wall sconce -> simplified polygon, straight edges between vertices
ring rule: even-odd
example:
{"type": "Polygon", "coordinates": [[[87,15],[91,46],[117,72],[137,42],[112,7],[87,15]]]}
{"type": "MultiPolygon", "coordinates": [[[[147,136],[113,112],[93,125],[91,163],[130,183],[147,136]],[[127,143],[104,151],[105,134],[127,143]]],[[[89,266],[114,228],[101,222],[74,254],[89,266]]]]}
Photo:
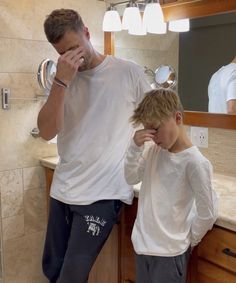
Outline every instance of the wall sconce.
{"type": "MultiPolygon", "coordinates": [[[[129,0],[121,2],[114,3],[110,3],[108,8],[104,16],[103,21],[103,31],[108,32],[114,32],[124,30],[128,30],[128,33],[134,35],[146,35],[147,33],[160,34],[165,34],[167,30],[167,23],[164,22],[164,18],[162,9],[159,0],[148,0],[144,1],[134,0],[129,0]],[[122,23],[118,12],[114,6],[123,5],[126,4],[126,7],[123,14],[122,23]],[[140,7],[144,13],[142,18],[140,11],[140,7]]],[[[182,32],[189,30],[189,19],[183,19],[169,22],[169,31],[182,32]]]]}

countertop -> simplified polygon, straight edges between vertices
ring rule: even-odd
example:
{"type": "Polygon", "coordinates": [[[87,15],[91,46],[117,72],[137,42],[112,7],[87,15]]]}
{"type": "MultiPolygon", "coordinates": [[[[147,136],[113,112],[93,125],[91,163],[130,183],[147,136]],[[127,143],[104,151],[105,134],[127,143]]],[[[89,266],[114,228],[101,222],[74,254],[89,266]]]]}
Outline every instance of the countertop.
{"type": "MultiPolygon", "coordinates": [[[[218,218],[215,224],[219,226],[236,232],[236,177],[229,176],[220,174],[214,174],[213,179],[213,185],[219,197],[219,207],[218,218]]],[[[42,166],[53,169],[55,169],[57,162],[58,164],[59,158],[57,157],[46,157],[41,159],[40,160],[42,166]]],[[[135,196],[138,197],[138,193],[140,185],[136,185],[134,188],[135,196]]]]}

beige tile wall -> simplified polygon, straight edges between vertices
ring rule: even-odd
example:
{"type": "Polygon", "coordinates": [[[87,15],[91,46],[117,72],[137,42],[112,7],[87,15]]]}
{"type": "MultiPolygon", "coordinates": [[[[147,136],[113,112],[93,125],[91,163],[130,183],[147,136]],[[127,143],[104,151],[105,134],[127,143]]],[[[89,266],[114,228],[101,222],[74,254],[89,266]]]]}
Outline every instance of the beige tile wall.
{"type": "Polygon", "coordinates": [[[57,60],[57,55],[51,45],[47,43],[43,30],[43,22],[45,18],[53,9],[65,7],[76,9],[81,13],[91,32],[91,41],[99,51],[103,52],[103,33],[101,29],[103,15],[105,8],[105,4],[94,0],[54,0],[50,1],[22,0],[0,0],[0,88],[11,88],[11,98],[28,98],[24,100],[11,100],[11,110],[2,110],[0,105],[0,198],[1,216],[0,237],[3,253],[0,252],[0,283],[2,278],[4,283],[38,283],[47,282],[41,272],[41,259],[45,234],[46,222],[45,191],[45,181],[43,169],[39,164],[39,157],[57,155],[57,150],[55,144],[50,144],[40,139],[34,139],[29,132],[36,126],[37,114],[45,100],[32,101],[28,99],[43,94],[37,83],[37,71],[39,63],[46,58],[57,60]],[[3,269],[1,268],[3,258],[3,269]]]}
{"type": "MultiPolygon", "coordinates": [[[[236,177],[236,165],[235,167],[236,161],[236,130],[230,130],[215,128],[208,128],[208,148],[198,148],[211,162],[213,166],[214,173],[230,176],[236,177]]],[[[191,127],[186,125],[186,130],[190,138],[191,127]]]]}

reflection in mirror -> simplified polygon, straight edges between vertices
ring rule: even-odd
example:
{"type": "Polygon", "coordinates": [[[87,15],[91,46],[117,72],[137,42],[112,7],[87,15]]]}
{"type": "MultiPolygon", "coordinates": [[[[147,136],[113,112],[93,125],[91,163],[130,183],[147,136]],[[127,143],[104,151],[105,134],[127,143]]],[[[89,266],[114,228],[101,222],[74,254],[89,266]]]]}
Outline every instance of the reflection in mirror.
{"type": "MultiPolygon", "coordinates": [[[[208,112],[208,87],[210,79],[214,73],[222,67],[231,63],[236,54],[236,39],[235,35],[236,27],[236,13],[230,13],[226,14],[218,15],[195,19],[191,19],[191,32],[179,34],[179,66],[178,75],[179,79],[178,84],[178,89],[184,108],[191,111],[201,111],[208,112]]],[[[211,111],[214,112],[220,112],[216,111],[211,111]]]]}
{"type": "Polygon", "coordinates": [[[156,83],[159,87],[166,88],[174,88],[177,82],[177,78],[175,70],[170,66],[166,65],[163,65],[159,67],[155,70],[155,79],[156,83]]]}
{"type": "Polygon", "coordinates": [[[45,59],[40,63],[37,74],[38,82],[41,88],[45,91],[45,95],[49,95],[50,90],[55,76],[56,70],[56,65],[53,60],[47,59],[45,59]]]}
{"type": "Polygon", "coordinates": [[[209,100],[208,107],[208,111],[214,113],[232,114],[236,115],[236,56],[233,61],[226,65],[222,67],[213,74],[210,80],[208,87],[208,96],[209,100]]]}
{"type": "Polygon", "coordinates": [[[177,82],[177,76],[175,71],[173,67],[166,65],[160,65],[155,71],[155,72],[151,69],[145,66],[144,69],[144,71],[146,75],[151,77],[151,82],[149,79],[152,88],[174,88],[177,82]]]}

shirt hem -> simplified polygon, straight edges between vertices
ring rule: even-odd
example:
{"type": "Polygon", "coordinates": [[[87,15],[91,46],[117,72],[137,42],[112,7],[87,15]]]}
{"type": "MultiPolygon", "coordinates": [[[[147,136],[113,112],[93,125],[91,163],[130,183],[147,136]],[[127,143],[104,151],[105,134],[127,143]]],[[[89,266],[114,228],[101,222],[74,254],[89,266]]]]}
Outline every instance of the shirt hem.
{"type": "Polygon", "coordinates": [[[66,204],[73,205],[88,205],[98,201],[105,200],[119,200],[129,205],[131,205],[133,201],[133,196],[128,199],[124,199],[117,196],[118,197],[106,197],[90,200],[77,201],[73,201],[66,199],[62,198],[59,196],[52,193],[50,193],[50,197],[66,204]]]}
{"type": "Polygon", "coordinates": [[[189,248],[191,244],[189,243],[190,244],[186,247],[187,248],[183,250],[175,253],[160,253],[156,252],[156,253],[145,251],[146,252],[139,251],[138,253],[135,249],[136,254],[141,255],[155,256],[170,257],[178,256],[186,252],[189,248]]]}

